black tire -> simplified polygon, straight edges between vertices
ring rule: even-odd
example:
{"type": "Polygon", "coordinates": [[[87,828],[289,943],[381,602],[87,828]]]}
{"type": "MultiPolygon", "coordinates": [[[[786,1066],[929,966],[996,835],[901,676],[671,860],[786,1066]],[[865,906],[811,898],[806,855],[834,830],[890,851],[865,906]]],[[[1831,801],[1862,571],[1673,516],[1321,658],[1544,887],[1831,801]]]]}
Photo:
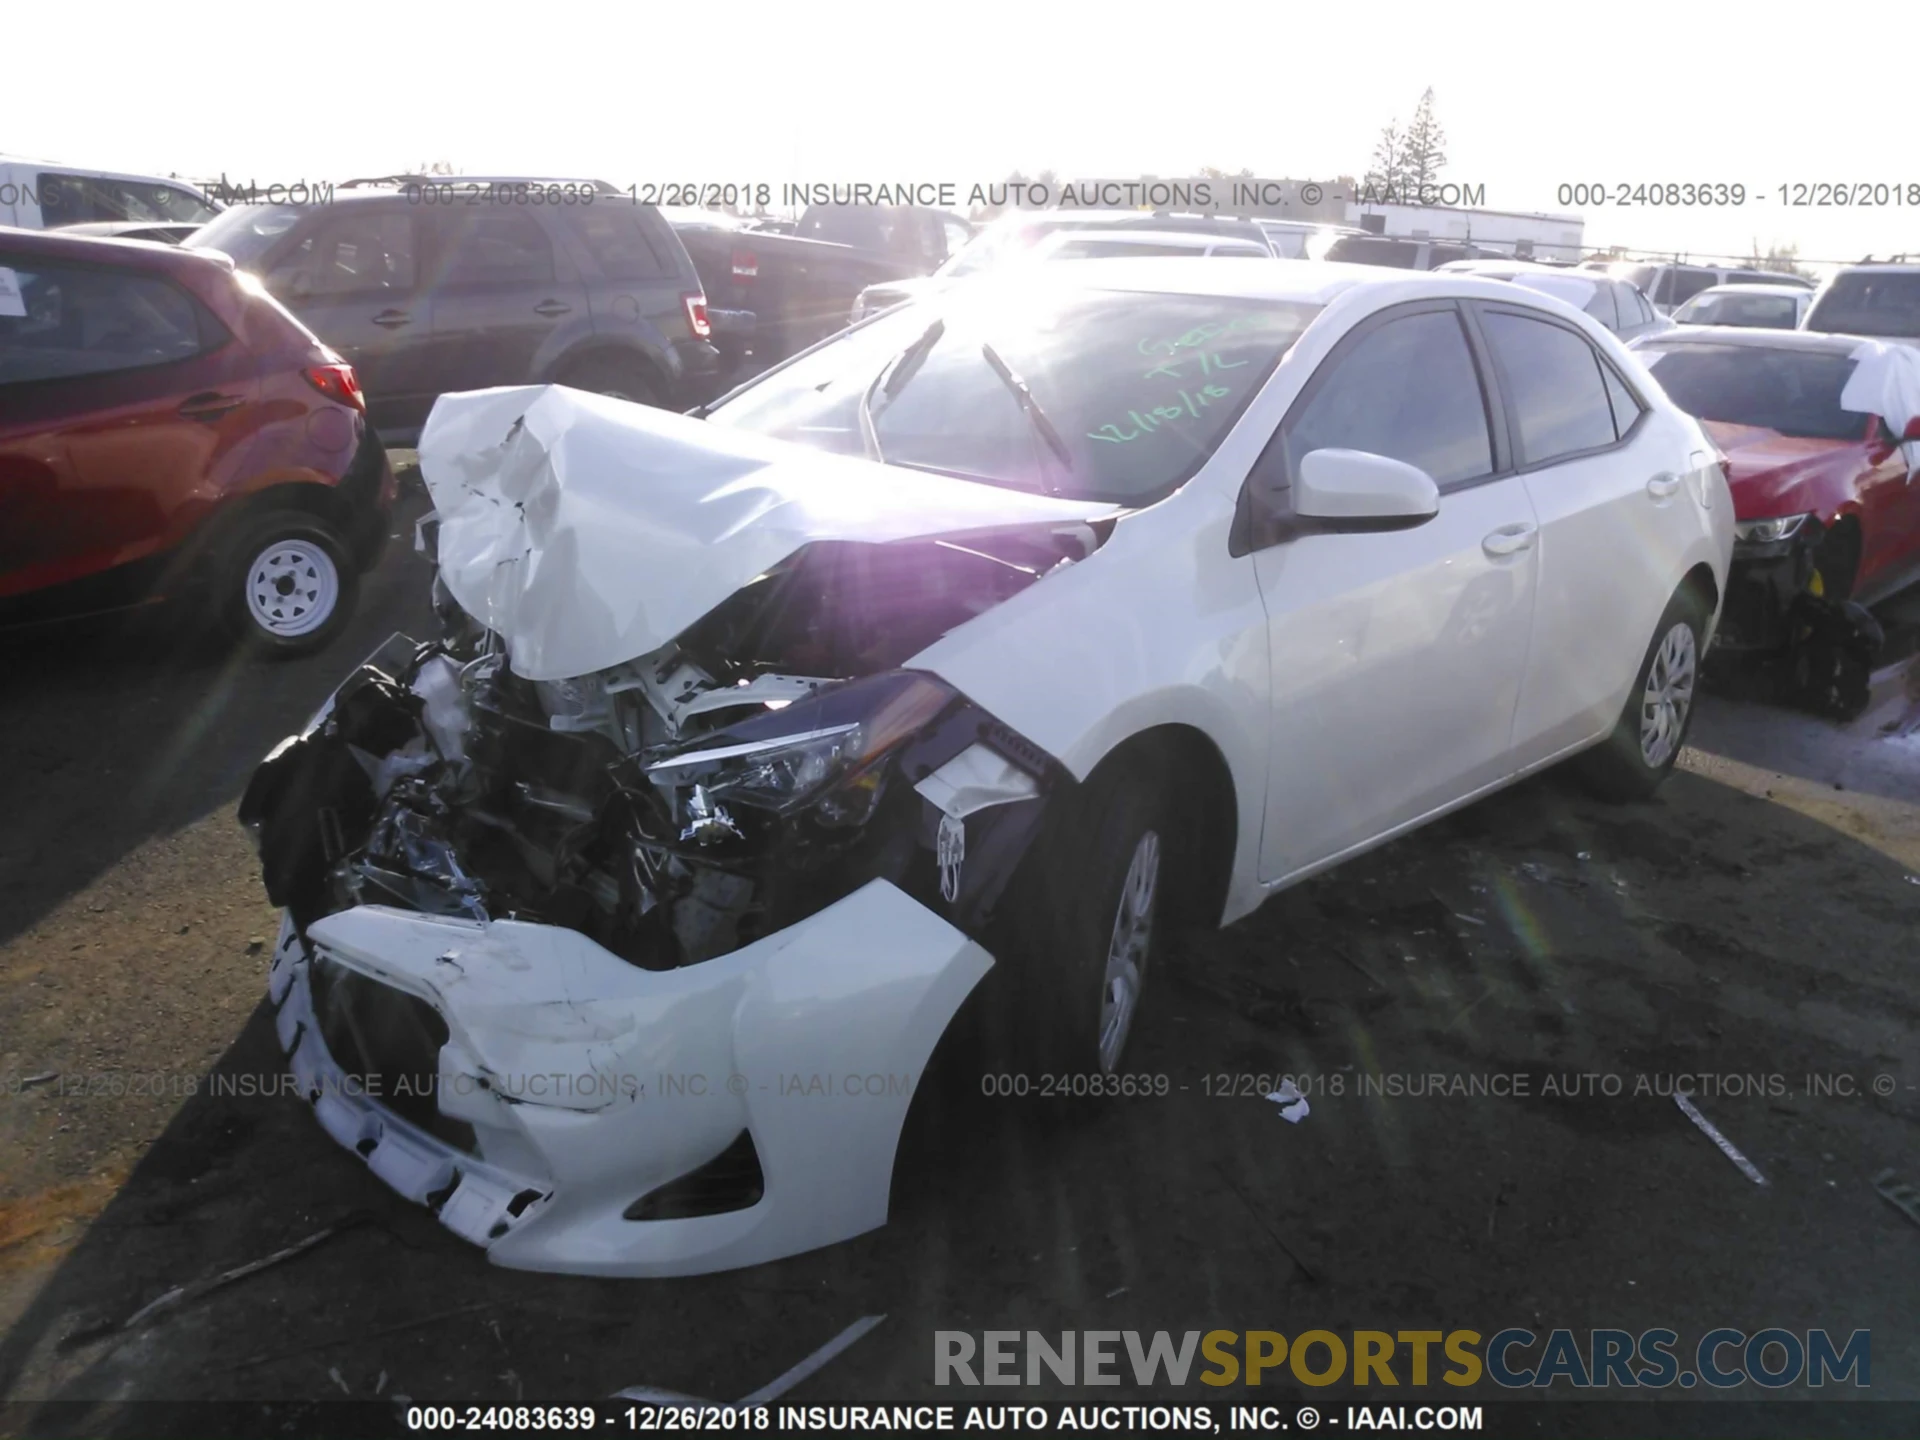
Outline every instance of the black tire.
{"type": "Polygon", "coordinates": [[[306,511],[278,510],[249,522],[226,546],[214,570],[211,600],[219,627],[229,639],[259,654],[286,659],[324,650],[351,620],[357,598],[359,571],[350,547],[326,521],[306,511]]]}
{"type": "MultiPolygon", "coordinates": [[[[1138,1019],[1141,996],[1167,928],[1169,877],[1180,869],[1170,851],[1178,842],[1172,807],[1146,777],[1123,770],[1096,777],[1069,798],[1044,830],[1013,883],[998,924],[1003,962],[994,1051],[1010,1070],[1028,1075],[1031,1094],[1049,1077],[1066,1082],[1067,1099],[1074,1099],[1075,1076],[1097,1094],[1100,1076],[1119,1072],[1138,1019]],[[1130,1010],[1118,1024],[1119,1036],[1103,1047],[1103,1009],[1109,994],[1109,957],[1130,917],[1121,908],[1136,861],[1152,873],[1143,931],[1136,935],[1137,977],[1130,1010]]],[[[1134,886],[1129,906],[1138,906],[1141,888],[1134,886]]]]}
{"type": "MultiPolygon", "coordinates": [[[[1606,740],[1580,757],[1577,763],[1581,778],[1599,798],[1622,802],[1649,799],[1672,771],[1684,744],[1693,714],[1701,658],[1710,611],[1698,592],[1685,586],[1673,597],[1658,623],[1621,716],[1606,740]],[[1658,661],[1665,675],[1674,672],[1675,648],[1684,649],[1687,659],[1684,695],[1677,706],[1663,706],[1649,699],[1649,685],[1658,661]],[[1682,626],[1689,632],[1685,640],[1673,638],[1682,626]]],[[[1668,698],[1679,698],[1679,685],[1666,687],[1668,698]]]]}
{"type": "Polygon", "coordinates": [[[644,405],[657,407],[662,404],[656,383],[643,362],[614,356],[601,356],[587,359],[566,372],[562,383],[572,388],[644,405]]]}

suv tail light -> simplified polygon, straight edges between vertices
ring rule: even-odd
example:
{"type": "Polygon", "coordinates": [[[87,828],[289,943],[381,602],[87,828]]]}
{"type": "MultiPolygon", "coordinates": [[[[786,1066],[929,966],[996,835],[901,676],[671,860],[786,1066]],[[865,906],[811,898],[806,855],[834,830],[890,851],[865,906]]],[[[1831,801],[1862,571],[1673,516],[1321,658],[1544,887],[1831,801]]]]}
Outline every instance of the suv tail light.
{"type": "Polygon", "coordinates": [[[328,398],[364,413],[365,409],[364,396],[352,366],[342,362],[310,366],[303,371],[305,379],[317,390],[328,398]]]}
{"type": "Polygon", "coordinates": [[[734,249],[731,254],[731,272],[734,278],[740,280],[751,280],[757,277],[758,269],[758,258],[754,251],[744,249],[734,249]]]}
{"type": "Polygon", "coordinates": [[[712,329],[708,313],[706,296],[702,292],[683,294],[683,302],[693,335],[700,340],[711,337],[712,329]]]}

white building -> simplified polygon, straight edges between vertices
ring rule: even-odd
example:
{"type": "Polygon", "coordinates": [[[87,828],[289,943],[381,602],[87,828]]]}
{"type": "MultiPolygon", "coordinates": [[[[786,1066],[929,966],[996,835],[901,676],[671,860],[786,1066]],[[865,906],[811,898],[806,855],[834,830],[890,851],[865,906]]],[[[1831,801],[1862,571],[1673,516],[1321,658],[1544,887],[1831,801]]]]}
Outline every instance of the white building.
{"type": "Polygon", "coordinates": [[[1519,258],[1576,262],[1583,258],[1584,218],[1577,216],[1458,207],[1368,203],[1355,202],[1348,204],[1347,223],[1390,237],[1464,241],[1519,258]]]}

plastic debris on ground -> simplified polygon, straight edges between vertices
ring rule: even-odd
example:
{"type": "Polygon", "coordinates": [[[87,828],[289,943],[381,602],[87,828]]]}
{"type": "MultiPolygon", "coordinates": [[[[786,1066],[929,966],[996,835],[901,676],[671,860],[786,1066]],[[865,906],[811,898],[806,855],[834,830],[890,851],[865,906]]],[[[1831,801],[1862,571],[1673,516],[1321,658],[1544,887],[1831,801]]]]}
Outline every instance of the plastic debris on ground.
{"type": "Polygon", "coordinates": [[[1283,1081],[1279,1089],[1266,1095],[1266,1099],[1281,1105],[1280,1116],[1290,1123],[1298,1124],[1310,1114],[1310,1104],[1291,1080],[1283,1081]]]}
{"type": "Polygon", "coordinates": [[[1681,1110],[1755,1185],[1766,1186],[1768,1181],[1755,1165],[1700,1112],[1687,1095],[1676,1093],[1673,1098],[1681,1110]]]}
{"type": "Polygon", "coordinates": [[[619,1392],[614,1398],[634,1400],[659,1406],[676,1408],[691,1405],[729,1410],[749,1409],[769,1404],[814,1374],[884,1321],[885,1314],[866,1316],[850,1325],[838,1335],[767,1385],[735,1402],[722,1403],[644,1386],[633,1387],[619,1392]]]}
{"type": "Polygon", "coordinates": [[[1911,1184],[1899,1181],[1895,1171],[1889,1168],[1875,1177],[1873,1184],[1875,1191],[1915,1224],[1920,1226],[1920,1189],[1911,1184]]]}

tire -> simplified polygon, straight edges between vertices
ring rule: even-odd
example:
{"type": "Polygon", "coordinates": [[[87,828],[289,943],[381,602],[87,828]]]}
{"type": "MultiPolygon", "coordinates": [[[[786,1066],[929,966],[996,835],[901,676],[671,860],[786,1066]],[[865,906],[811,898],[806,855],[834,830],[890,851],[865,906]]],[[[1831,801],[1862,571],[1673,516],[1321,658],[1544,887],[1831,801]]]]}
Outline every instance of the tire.
{"type": "Polygon", "coordinates": [[[1677,592],[1659,621],[1621,716],[1605,741],[1578,759],[1581,778],[1599,798],[1623,802],[1650,798],[1674,768],[1690,726],[1709,611],[1701,597],[1690,586],[1677,592]]]}
{"type": "Polygon", "coordinates": [[[213,597],[217,618],[228,637],[257,653],[286,658],[314,653],[326,647],[349,623],[357,600],[358,572],[349,546],[329,524],[309,512],[282,509],[248,525],[226,549],[224,561],[216,567],[213,597]]]}
{"type": "Polygon", "coordinates": [[[1001,990],[999,1056],[1035,1083],[1047,1076],[1070,1081],[1117,1073],[1125,1059],[1154,955],[1165,935],[1169,879],[1178,869],[1168,848],[1175,839],[1172,808],[1145,778],[1124,771],[1091,779],[1038,839],[1009,896],[1002,947],[1009,970],[1001,990]]]}
{"type": "Polygon", "coordinates": [[[572,388],[644,405],[657,407],[661,404],[657,386],[642,362],[615,357],[598,357],[585,360],[567,373],[562,383],[572,388]]]}

